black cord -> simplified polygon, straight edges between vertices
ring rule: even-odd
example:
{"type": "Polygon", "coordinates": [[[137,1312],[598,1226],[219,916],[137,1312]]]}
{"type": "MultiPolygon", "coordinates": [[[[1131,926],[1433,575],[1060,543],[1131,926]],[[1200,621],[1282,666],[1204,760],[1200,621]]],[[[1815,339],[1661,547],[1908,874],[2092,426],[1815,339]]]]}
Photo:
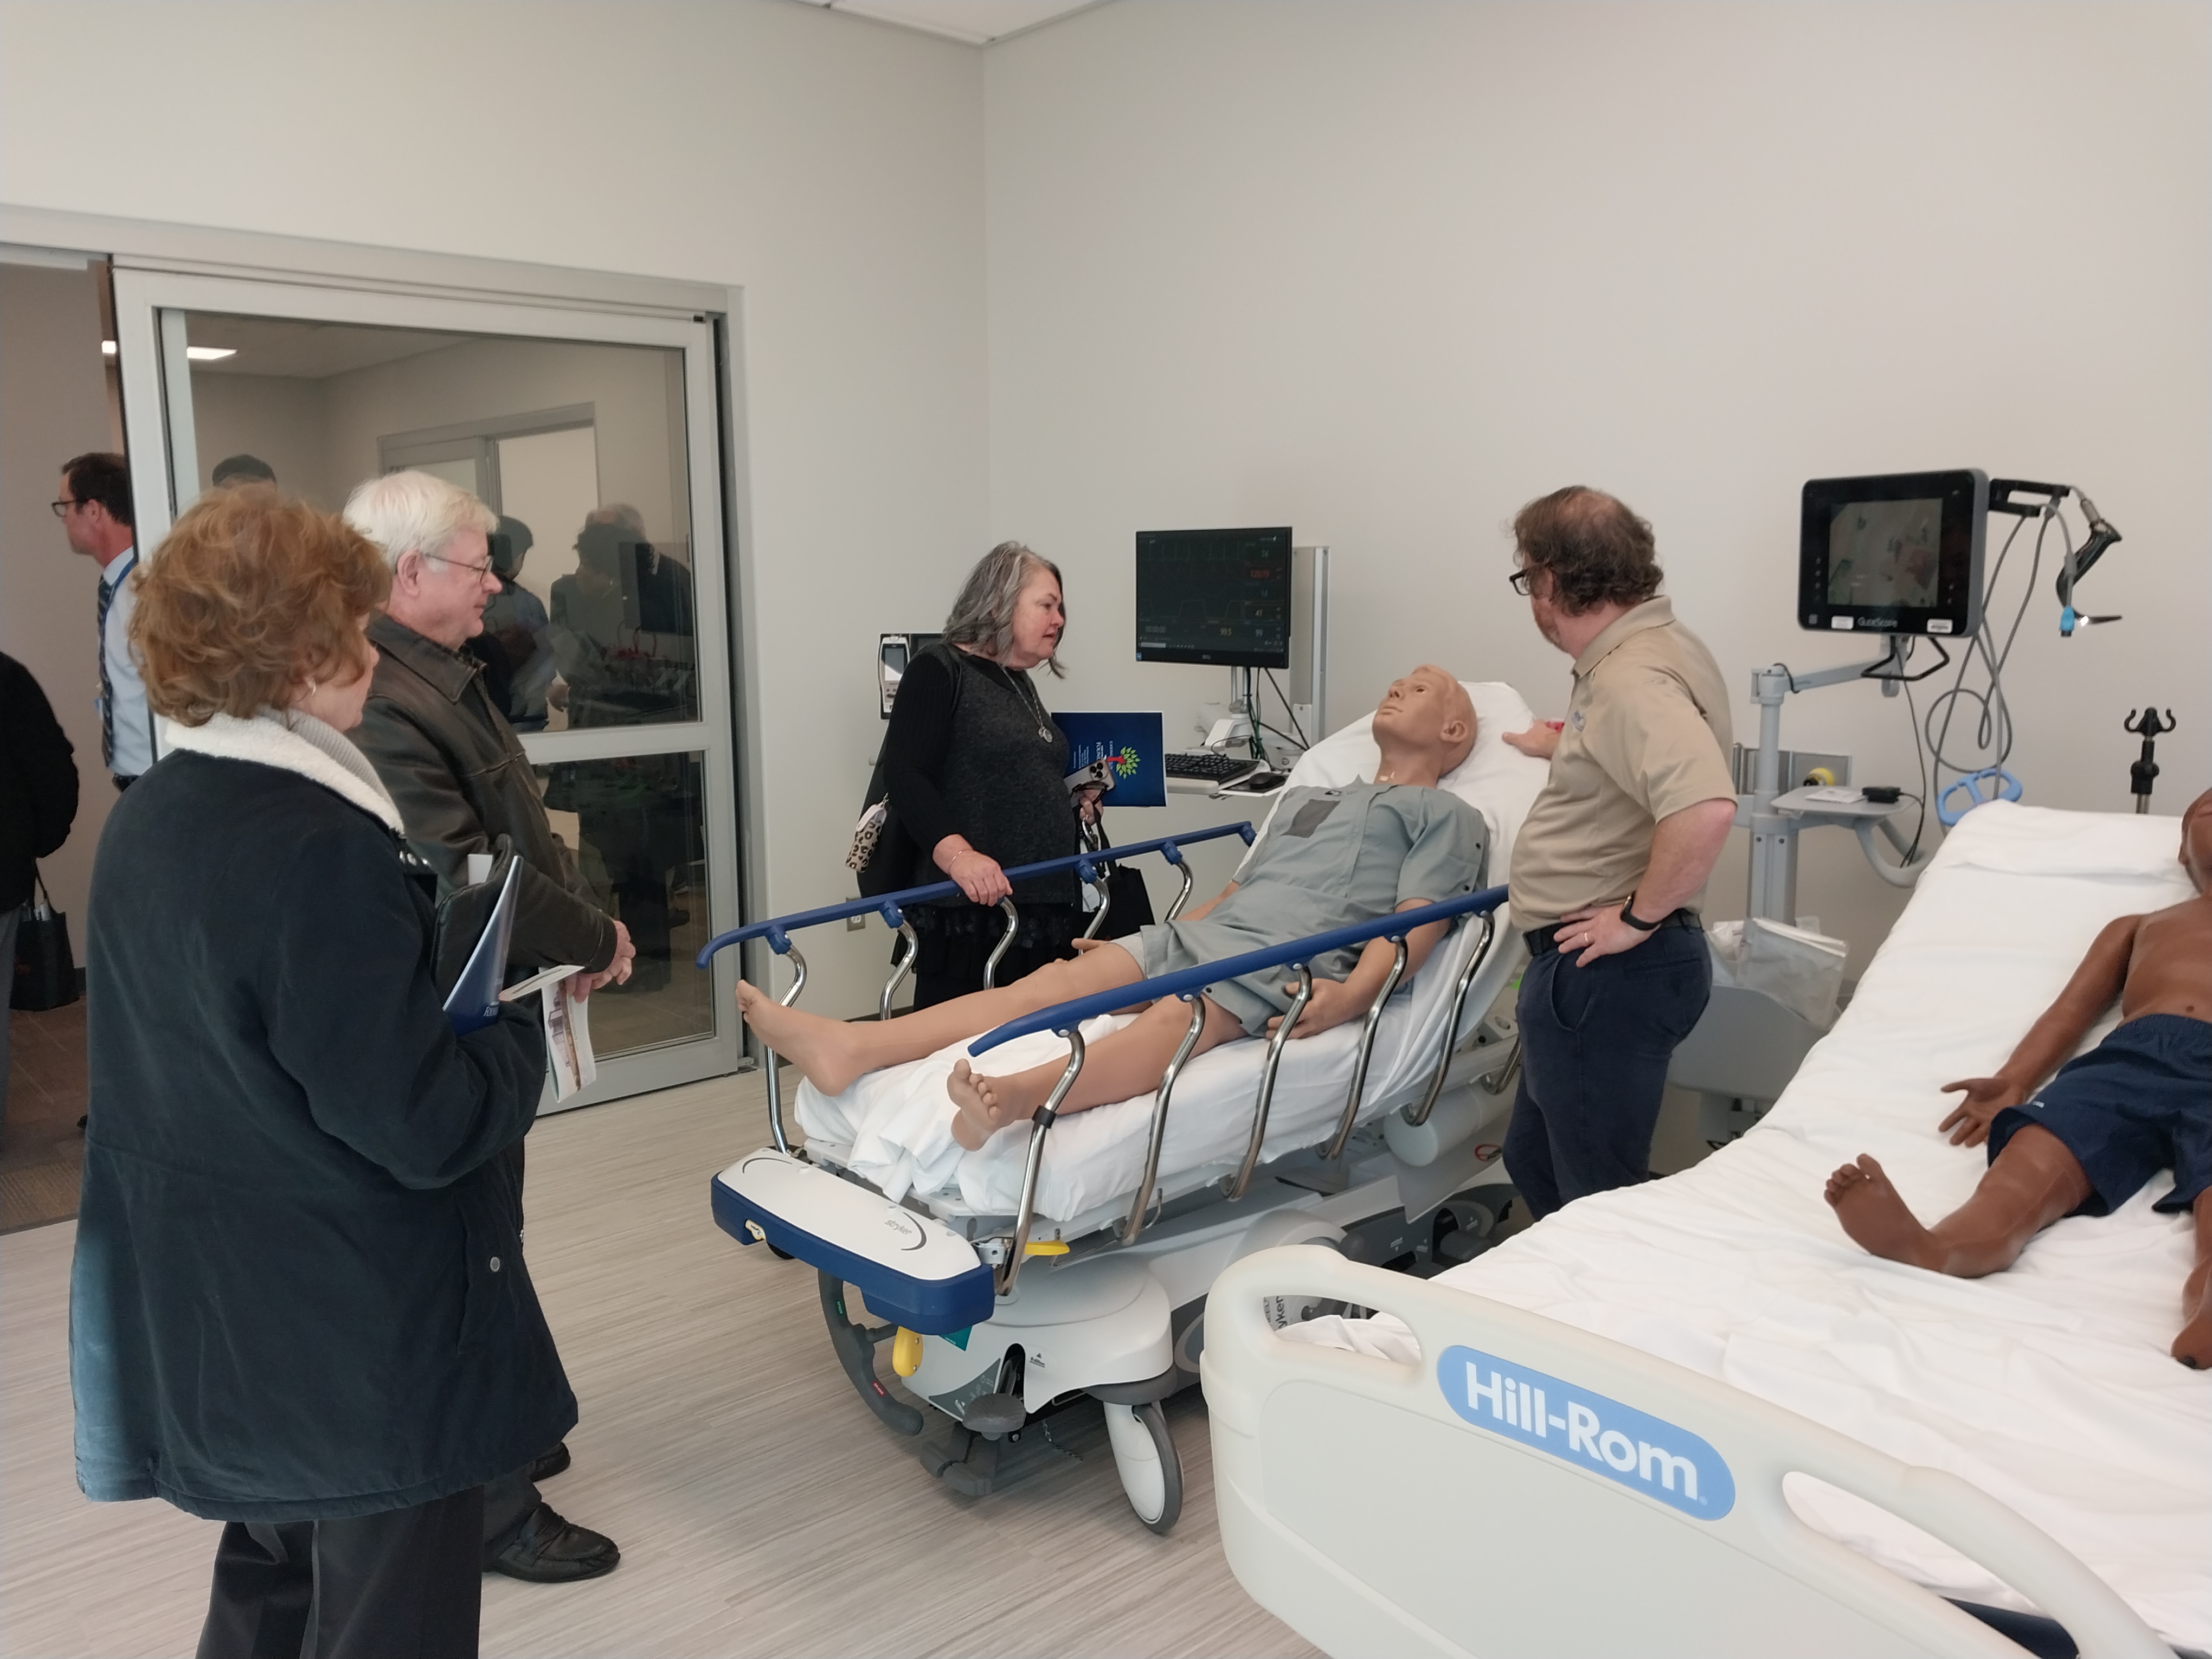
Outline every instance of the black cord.
{"type": "Polygon", "coordinates": [[[1920,793],[1917,799],[1919,809],[1914,836],[1905,854],[1905,863],[1909,866],[1917,854],[1928,818],[1929,764],[1922,739],[1921,722],[1913,702],[1911,681],[1905,684],[1904,693],[1908,707],[1908,716],[1914,735],[1920,793]]]}
{"type": "Polygon", "coordinates": [[[1302,724],[1298,721],[1293,706],[1275,678],[1275,672],[1271,668],[1262,668],[1268,684],[1273,690],[1297,736],[1293,739],[1276,728],[1269,727],[1288,741],[1296,741],[1302,751],[1311,749],[1311,744],[1303,732],[1302,724]]]}
{"type": "Polygon", "coordinates": [[[1260,730],[1272,733],[1289,744],[1295,744],[1299,741],[1290,733],[1263,721],[1255,722],[1260,730]]]}

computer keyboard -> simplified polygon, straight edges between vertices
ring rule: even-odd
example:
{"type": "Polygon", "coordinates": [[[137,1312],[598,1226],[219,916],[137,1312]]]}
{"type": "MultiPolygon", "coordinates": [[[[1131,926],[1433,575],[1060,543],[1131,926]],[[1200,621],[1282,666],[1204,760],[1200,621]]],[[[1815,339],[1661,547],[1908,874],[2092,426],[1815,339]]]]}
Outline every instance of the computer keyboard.
{"type": "Polygon", "coordinates": [[[1219,783],[1239,778],[1256,769],[1261,763],[1248,757],[1230,756],[1209,751],[1170,752],[1164,757],[1164,769],[1168,777],[1199,780],[1219,783]]]}

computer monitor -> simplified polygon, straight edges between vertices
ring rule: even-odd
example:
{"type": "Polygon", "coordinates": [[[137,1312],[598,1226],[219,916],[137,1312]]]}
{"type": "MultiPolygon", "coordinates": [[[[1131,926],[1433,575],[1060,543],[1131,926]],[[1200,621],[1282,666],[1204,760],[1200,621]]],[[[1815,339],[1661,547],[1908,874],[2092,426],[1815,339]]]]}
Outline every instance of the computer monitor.
{"type": "Polygon", "coordinates": [[[1966,636],[1980,626],[1989,480],[1978,468],[1954,471],[1808,481],[1803,487],[1801,531],[1799,612],[1801,626],[1809,629],[1966,636]]]}
{"type": "Polygon", "coordinates": [[[1150,532],[1136,535],[1136,657],[1139,661],[1284,669],[1291,666],[1292,532],[1287,527],[1150,532]]]}

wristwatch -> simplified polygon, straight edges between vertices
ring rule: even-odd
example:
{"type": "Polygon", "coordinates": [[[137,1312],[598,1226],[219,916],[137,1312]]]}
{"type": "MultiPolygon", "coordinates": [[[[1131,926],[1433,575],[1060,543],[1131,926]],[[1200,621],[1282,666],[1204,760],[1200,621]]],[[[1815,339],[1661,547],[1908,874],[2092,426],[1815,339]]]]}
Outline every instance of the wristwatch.
{"type": "Polygon", "coordinates": [[[1632,908],[1636,895],[1632,890],[1628,899],[1625,900],[1619,912],[1620,919],[1627,925],[1639,932],[1648,933],[1656,930],[1664,920],[1646,921],[1635,915],[1632,908]]]}

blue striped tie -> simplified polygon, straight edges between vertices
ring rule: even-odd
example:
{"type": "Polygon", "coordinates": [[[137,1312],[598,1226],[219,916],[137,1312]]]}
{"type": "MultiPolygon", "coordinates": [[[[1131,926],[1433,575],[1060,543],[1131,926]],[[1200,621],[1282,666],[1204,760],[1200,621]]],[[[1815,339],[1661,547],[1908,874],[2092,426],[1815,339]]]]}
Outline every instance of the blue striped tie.
{"type": "Polygon", "coordinates": [[[97,652],[102,727],[103,759],[112,771],[114,756],[112,693],[106,653],[106,627],[117,584],[107,582],[102,575],[97,602],[97,652]]]}

